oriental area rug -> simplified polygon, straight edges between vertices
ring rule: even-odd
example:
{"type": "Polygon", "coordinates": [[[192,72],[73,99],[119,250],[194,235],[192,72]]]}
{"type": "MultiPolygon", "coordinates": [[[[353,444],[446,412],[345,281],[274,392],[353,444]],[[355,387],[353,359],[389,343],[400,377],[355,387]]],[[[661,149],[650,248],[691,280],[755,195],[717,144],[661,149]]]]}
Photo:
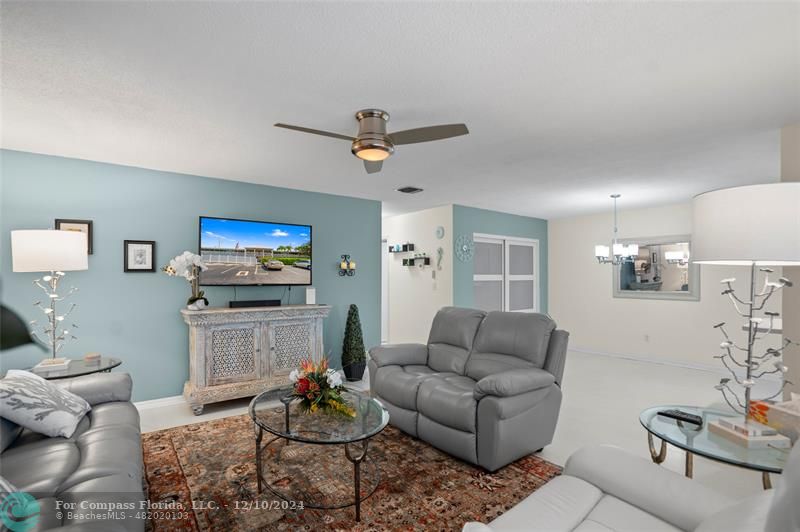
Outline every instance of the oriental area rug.
{"type": "MultiPolygon", "coordinates": [[[[464,522],[475,520],[485,522],[497,517],[561,472],[561,468],[534,455],[526,456],[492,474],[450,456],[390,426],[370,440],[368,455],[380,469],[380,480],[376,491],[361,504],[361,522],[356,522],[353,506],[336,510],[292,509],[267,489],[258,495],[255,462],[255,439],[252,420],[247,414],[142,434],[147,487],[151,508],[148,530],[157,531],[311,531],[334,530],[374,531],[393,530],[460,530],[464,522]]],[[[344,458],[344,447],[339,445],[306,445],[293,443],[284,448],[281,440],[264,452],[264,469],[277,487],[287,486],[299,478],[327,494],[347,496],[353,493],[352,464],[344,458]],[[271,455],[292,452],[291,458],[282,455],[281,470],[273,469],[271,455]]]]}

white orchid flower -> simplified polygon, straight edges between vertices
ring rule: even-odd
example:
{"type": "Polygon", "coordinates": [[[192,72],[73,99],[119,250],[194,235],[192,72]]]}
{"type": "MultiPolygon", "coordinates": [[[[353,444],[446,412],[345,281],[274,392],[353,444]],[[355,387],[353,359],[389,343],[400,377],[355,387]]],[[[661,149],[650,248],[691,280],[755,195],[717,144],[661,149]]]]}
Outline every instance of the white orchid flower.
{"type": "Polygon", "coordinates": [[[342,385],[342,380],[341,376],[338,372],[329,370],[326,375],[326,379],[330,387],[334,388],[342,385]]]}

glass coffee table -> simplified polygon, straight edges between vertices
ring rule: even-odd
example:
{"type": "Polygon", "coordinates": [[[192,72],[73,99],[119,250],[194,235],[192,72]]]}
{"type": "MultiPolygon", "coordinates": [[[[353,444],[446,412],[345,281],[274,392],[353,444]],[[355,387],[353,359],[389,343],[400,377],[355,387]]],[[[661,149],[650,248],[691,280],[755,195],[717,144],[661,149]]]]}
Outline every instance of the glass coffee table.
{"type": "Polygon", "coordinates": [[[355,506],[356,521],[360,521],[360,504],[375,491],[380,481],[380,470],[367,453],[370,438],[381,432],[388,424],[389,414],[380,402],[364,394],[349,391],[342,394],[356,412],[355,418],[326,414],[322,412],[306,413],[301,411],[298,401],[290,397],[291,385],[266,390],[250,402],[249,412],[254,424],[256,443],[256,469],[258,492],[265,486],[275,495],[299,508],[334,509],[355,506]],[[262,445],[264,431],[273,436],[262,445]]]}
{"type": "Polygon", "coordinates": [[[120,359],[112,357],[103,356],[90,362],[83,359],[72,359],[66,368],[50,369],[37,368],[35,372],[31,367],[30,371],[43,378],[49,380],[68,378],[103,372],[109,372],[114,368],[122,364],[120,359]]]}
{"type": "Polygon", "coordinates": [[[781,474],[791,449],[768,448],[764,449],[749,449],[708,431],[708,422],[723,417],[739,417],[734,412],[688,406],[663,405],[646,409],[640,415],[640,422],[647,431],[649,449],[652,460],[659,464],[665,460],[667,451],[667,442],[685,451],[685,475],[691,479],[693,472],[693,455],[696,454],[720,462],[762,472],[762,481],[764,489],[771,489],[770,473],[781,474]],[[700,416],[703,420],[703,425],[698,428],[694,425],[657,415],[658,411],[677,409],[700,416]],[[654,444],[653,435],[662,440],[658,453],[654,444]]]}

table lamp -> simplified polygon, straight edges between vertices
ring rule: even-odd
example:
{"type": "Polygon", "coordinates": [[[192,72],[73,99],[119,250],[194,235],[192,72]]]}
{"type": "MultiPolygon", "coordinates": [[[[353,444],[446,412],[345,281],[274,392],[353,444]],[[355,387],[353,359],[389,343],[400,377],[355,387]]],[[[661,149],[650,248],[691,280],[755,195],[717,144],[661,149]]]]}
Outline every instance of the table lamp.
{"type": "MultiPolygon", "coordinates": [[[[716,387],[722,394],[729,406],[745,416],[744,425],[752,420],[751,403],[751,391],[757,380],[765,375],[786,373],[782,358],[783,350],[794,342],[784,336],[780,349],[756,350],[756,342],[771,331],[773,322],[780,314],[765,310],[765,305],[772,295],[784,289],[792,287],[792,282],[784,276],[772,281],[769,276],[775,272],[769,267],[800,265],[800,181],[736,187],[712,191],[696,196],[693,201],[694,222],[691,261],[702,264],[750,266],[748,295],[739,296],[733,286],[734,278],[721,279],[722,295],[729,297],[736,310],[745,321],[747,332],[746,345],[736,341],[728,334],[724,322],[714,325],[722,333],[721,354],[717,356],[731,373],[731,378],[723,378],[716,387]],[[743,397],[733,389],[734,384],[744,389],[743,397]],[[742,380],[734,370],[740,368],[746,373],[742,380]],[[765,279],[762,286],[756,278],[762,274],[765,279]]],[[[762,400],[773,399],[781,394],[788,381],[784,381],[777,393],[762,400]]]]}
{"type": "MultiPolygon", "coordinates": [[[[47,298],[46,305],[39,301],[33,304],[41,309],[47,318],[47,323],[42,325],[40,331],[32,330],[31,335],[38,340],[43,341],[49,346],[51,353],[50,364],[64,363],[65,359],[56,358],[59,352],[68,340],[76,339],[72,331],[77,327],[73,323],[69,329],[64,327],[65,321],[77,305],[73,302],[64,314],[58,314],[56,305],[78,290],[73,287],[65,293],[59,293],[58,286],[67,271],[88,270],[87,234],[74,231],[48,230],[11,230],[12,272],[48,272],[48,274],[34,280],[33,283],[43,291],[47,298]]],[[[30,325],[36,325],[36,319],[30,325]]]]}

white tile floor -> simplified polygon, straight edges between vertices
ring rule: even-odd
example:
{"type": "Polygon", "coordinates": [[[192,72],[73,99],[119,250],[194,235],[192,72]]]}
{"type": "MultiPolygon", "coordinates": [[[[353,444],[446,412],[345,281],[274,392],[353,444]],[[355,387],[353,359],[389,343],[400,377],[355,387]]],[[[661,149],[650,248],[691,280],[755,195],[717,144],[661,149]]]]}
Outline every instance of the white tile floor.
{"type": "MultiPolygon", "coordinates": [[[[659,404],[719,405],[720,397],[713,387],[719,380],[720,374],[651,363],[637,362],[610,357],[569,352],[563,387],[564,398],[554,442],[540,454],[554,463],[563,464],[572,452],[585,445],[607,443],[622,447],[638,455],[649,458],[646,435],[638,420],[638,414],[647,407],[659,404]]],[[[194,416],[187,404],[142,410],[141,423],[144,432],[245,413],[250,400],[239,400],[207,406],[202,416],[194,416]]],[[[761,491],[761,474],[695,457],[694,476],[696,481],[715,488],[732,497],[743,497],[761,491]]],[[[663,466],[683,474],[684,454],[671,447],[663,466]]]]}

